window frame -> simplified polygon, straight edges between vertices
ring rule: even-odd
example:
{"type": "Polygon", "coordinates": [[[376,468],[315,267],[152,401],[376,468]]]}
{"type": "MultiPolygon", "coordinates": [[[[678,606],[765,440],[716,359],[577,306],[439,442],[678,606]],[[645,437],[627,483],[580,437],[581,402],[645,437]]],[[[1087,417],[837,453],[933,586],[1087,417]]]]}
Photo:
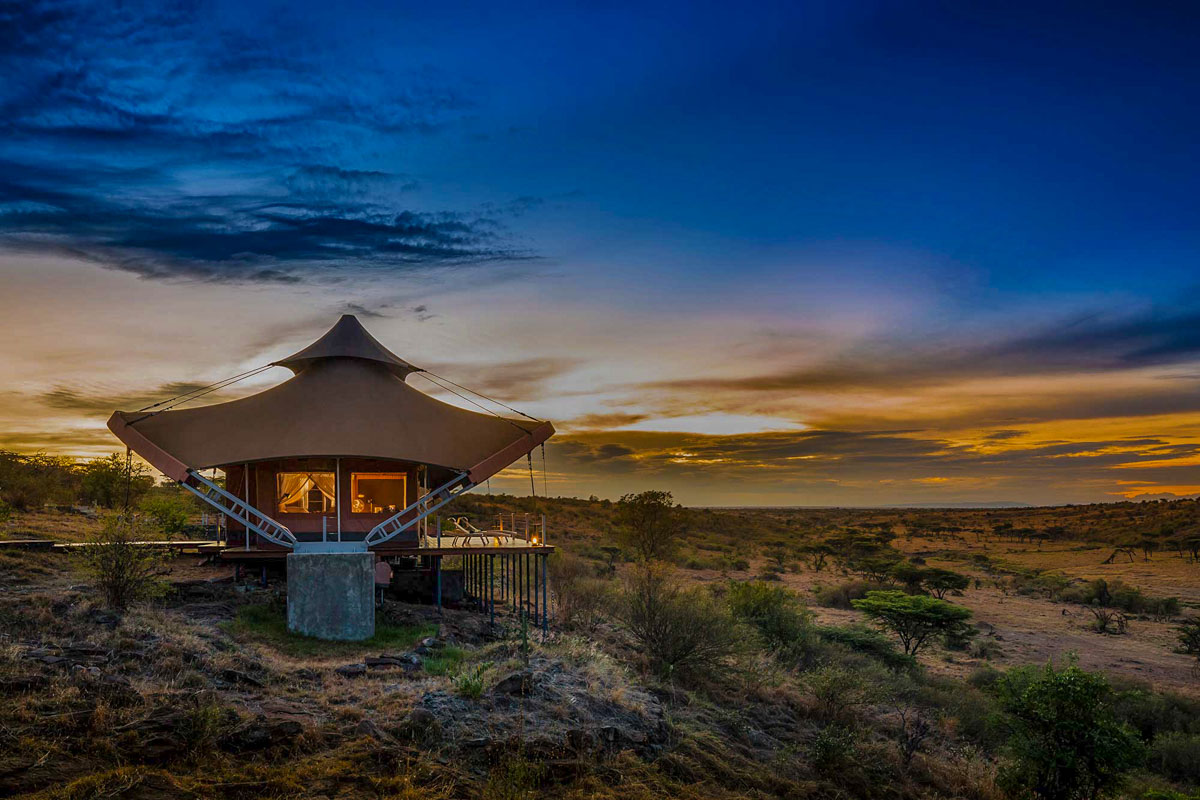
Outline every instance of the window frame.
{"type": "Polygon", "coordinates": [[[276,514],[288,516],[326,516],[338,514],[337,491],[337,476],[335,470],[292,470],[279,470],[275,472],[275,492],[274,505],[276,514]],[[317,476],[328,476],[332,481],[334,486],[333,499],[325,498],[328,507],[322,510],[289,510],[283,505],[282,484],[284,477],[290,475],[317,476]]]}
{"type": "Polygon", "coordinates": [[[349,514],[359,516],[378,516],[394,514],[408,506],[407,495],[409,472],[350,470],[350,495],[349,514]],[[390,480],[400,480],[402,484],[402,503],[396,512],[389,512],[386,508],[382,511],[376,512],[371,510],[363,511],[354,511],[354,503],[358,497],[357,484],[360,478],[390,480]]]}

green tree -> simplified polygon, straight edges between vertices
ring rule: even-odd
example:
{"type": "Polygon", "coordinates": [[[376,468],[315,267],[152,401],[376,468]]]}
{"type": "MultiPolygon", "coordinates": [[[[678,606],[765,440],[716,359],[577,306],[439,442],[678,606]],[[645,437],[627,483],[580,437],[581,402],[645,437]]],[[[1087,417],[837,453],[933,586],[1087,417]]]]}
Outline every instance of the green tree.
{"type": "Polygon", "coordinates": [[[154,484],[146,467],[139,462],[130,460],[119,454],[114,453],[106,457],[100,457],[88,461],[81,469],[83,499],[96,505],[111,509],[123,506],[127,496],[131,504],[137,503],[141,497],[154,484]]]}
{"type": "Polygon", "coordinates": [[[960,635],[966,626],[965,622],[972,615],[970,610],[927,595],[910,595],[900,591],[871,591],[864,598],[852,600],[852,605],[898,636],[906,655],[914,656],[930,637],[939,635],[948,636],[960,635]]]}
{"type": "Polygon", "coordinates": [[[637,494],[627,494],[621,497],[617,510],[617,519],[620,539],[625,546],[634,551],[641,560],[648,562],[667,559],[674,551],[684,527],[681,507],[675,504],[671,492],[650,490],[637,494]]]}
{"type": "Polygon", "coordinates": [[[923,579],[923,588],[938,599],[944,599],[947,594],[961,594],[970,584],[969,577],[950,570],[939,568],[928,568],[923,579]]]}
{"type": "Polygon", "coordinates": [[[172,491],[163,487],[152,491],[141,500],[139,508],[161,531],[169,536],[180,535],[187,527],[192,509],[192,505],[187,498],[182,496],[176,491],[172,491]]]}
{"type": "Polygon", "coordinates": [[[1124,773],[1139,764],[1144,757],[1144,746],[1135,731],[1117,721],[1111,705],[1112,690],[1104,676],[1086,671],[1071,662],[1066,668],[1056,671],[1052,663],[1043,668],[1025,667],[1012,670],[996,684],[1002,703],[1010,715],[1012,730],[1008,745],[1011,762],[1002,774],[1002,783],[1012,796],[1042,800],[1096,800],[1111,793],[1121,783],[1124,773]]]}

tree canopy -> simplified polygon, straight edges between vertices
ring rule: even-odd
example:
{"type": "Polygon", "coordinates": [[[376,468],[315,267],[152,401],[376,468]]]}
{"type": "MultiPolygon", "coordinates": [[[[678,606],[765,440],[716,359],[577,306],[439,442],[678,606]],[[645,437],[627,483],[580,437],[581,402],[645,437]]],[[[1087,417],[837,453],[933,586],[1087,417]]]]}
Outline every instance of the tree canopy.
{"type": "Polygon", "coordinates": [[[961,631],[971,614],[970,610],[927,595],[912,595],[899,591],[873,591],[867,593],[866,598],[852,600],[851,604],[899,636],[905,655],[914,656],[930,637],[937,635],[952,635],[961,631]]]}

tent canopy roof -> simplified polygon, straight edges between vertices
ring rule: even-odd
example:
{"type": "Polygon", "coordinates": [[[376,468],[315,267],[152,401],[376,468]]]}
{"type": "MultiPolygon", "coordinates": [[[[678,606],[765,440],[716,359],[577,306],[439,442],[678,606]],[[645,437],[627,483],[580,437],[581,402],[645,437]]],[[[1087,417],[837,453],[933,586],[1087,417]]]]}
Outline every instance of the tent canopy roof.
{"type": "Polygon", "coordinates": [[[283,359],[273,362],[272,365],[283,366],[297,373],[318,360],[328,358],[356,358],[372,361],[386,365],[390,371],[402,378],[413,372],[421,370],[395,355],[371,335],[353,315],[344,314],[335,325],[315,342],[296,353],[283,359]]]}
{"type": "Polygon", "coordinates": [[[467,474],[477,484],[525,455],[554,434],[551,423],[515,419],[479,413],[447,404],[405,384],[404,378],[417,369],[390,352],[367,333],[353,316],[345,316],[316,343],[277,363],[297,373],[280,385],[238,400],[201,407],[158,412],[114,412],[108,426],[129,447],[171,478],[184,481],[189,470],[279,458],[324,456],[376,458],[420,463],[467,474]]]}

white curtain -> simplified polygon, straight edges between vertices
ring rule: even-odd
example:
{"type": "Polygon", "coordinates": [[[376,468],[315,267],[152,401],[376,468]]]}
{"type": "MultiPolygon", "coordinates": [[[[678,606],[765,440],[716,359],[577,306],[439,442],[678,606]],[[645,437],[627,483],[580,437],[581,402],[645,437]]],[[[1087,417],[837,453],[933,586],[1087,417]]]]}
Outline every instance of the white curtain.
{"type": "Polygon", "coordinates": [[[304,511],[308,511],[307,504],[308,493],[314,488],[318,489],[329,501],[330,508],[334,508],[335,498],[335,473],[279,473],[277,477],[278,485],[279,507],[283,509],[289,506],[300,506],[304,511]]]}

